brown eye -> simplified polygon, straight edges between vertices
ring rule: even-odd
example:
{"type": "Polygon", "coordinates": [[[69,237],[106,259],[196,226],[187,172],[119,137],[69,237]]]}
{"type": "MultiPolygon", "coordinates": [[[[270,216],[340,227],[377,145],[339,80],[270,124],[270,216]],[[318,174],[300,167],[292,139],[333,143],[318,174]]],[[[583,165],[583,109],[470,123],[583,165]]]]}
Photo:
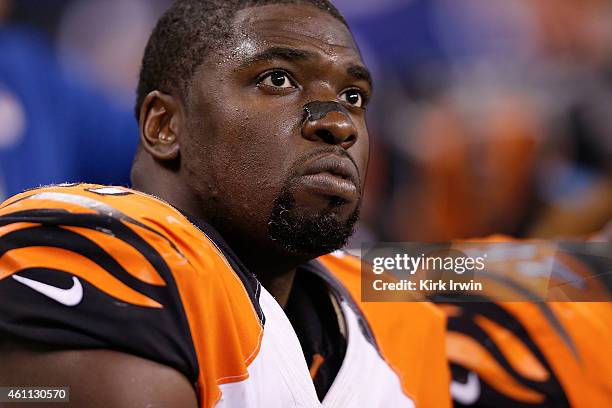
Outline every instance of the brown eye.
{"type": "Polygon", "coordinates": [[[364,103],[364,99],[361,92],[356,89],[349,89],[340,94],[340,100],[345,102],[356,107],[363,107],[364,103]]]}
{"type": "Polygon", "coordinates": [[[273,71],[266,75],[260,82],[261,84],[273,87],[282,88],[290,88],[294,87],[294,86],[288,76],[284,71],[276,70],[278,71],[273,71]]]}

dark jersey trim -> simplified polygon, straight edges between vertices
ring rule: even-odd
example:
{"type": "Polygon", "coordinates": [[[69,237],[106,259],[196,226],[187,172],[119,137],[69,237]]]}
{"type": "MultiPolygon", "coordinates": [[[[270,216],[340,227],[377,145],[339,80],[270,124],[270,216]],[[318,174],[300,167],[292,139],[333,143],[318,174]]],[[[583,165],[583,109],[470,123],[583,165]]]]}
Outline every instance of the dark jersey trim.
{"type": "Polygon", "coordinates": [[[244,286],[262,325],[265,325],[265,317],[262,309],[259,303],[259,299],[261,291],[261,284],[243,263],[229,246],[218,231],[209,224],[191,215],[181,211],[184,216],[205,235],[213,242],[228,262],[244,286]]]}
{"type": "Polygon", "coordinates": [[[365,316],[349,291],[322,263],[315,259],[308,262],[300,266],[299,268],[311,273],[315,274],[324,280],[338,299],[346,302],[346,303],[356,315],[360,329],[368,342],[373,345],[380,355],[380,349],[377,343],[373,332],[365,316]]]}

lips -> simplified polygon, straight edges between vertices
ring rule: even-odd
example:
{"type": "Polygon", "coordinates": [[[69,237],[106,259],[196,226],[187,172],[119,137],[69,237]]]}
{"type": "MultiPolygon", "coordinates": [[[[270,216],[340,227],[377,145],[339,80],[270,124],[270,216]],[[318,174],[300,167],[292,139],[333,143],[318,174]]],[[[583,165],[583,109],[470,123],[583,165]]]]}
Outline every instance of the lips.
{"type": "Polygon", "coordinates": [[[338,197],[348,202],[354,201],[358,196],[359,175],[356,168],[350,159],[338,156],[334,154],[328,154],[308,162],[301,173],[300,180],[307,188],[315,192],[327,196],[338,197]]]}

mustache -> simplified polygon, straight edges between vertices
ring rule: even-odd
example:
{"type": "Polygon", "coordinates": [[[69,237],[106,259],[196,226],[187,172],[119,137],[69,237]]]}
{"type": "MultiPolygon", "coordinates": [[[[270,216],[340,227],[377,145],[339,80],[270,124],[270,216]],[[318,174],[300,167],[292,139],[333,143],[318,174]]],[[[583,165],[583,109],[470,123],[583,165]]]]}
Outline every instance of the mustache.
{"type": "Polygon", "coordinates": [[[358,183],[357,187],[361,190],[362,180],[362,175],[360,169],[352,156],[344,149],[340,147],[328,146],[322,146],[314,149],[307,154],[299,158],[293,165],[292,177],[297,176],[297,168],[303,165],[310,160],[316,157],[321,156],[325,154],[335,155],[349,159],[354,166],[356,170],[358,179],[358,183]]]}

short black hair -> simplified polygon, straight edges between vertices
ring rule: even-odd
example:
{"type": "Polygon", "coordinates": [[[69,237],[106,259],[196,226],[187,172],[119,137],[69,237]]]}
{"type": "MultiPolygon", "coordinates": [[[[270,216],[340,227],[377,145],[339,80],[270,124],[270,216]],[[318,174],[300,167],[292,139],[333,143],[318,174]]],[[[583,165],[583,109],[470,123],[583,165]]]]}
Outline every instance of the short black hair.
{"type": "Polygon", "coordinates": [[[154,90],[159,90],[167,93],[176,92],[184,99],[188,95],[187,91],[193,74],[210,52],[220,48],[224,43],[231,39],[231,26],[235,15],[238,11],[248,7],[272,4],[304,4],[314,6],[328,13],[349,27],[340,12],[327,0],[176,0],[158,21],[147,43],[142,62],[137,90],[137,98],[135,106],[135,114],[138,121],[140,108],[147,94],[154,90]]]}

